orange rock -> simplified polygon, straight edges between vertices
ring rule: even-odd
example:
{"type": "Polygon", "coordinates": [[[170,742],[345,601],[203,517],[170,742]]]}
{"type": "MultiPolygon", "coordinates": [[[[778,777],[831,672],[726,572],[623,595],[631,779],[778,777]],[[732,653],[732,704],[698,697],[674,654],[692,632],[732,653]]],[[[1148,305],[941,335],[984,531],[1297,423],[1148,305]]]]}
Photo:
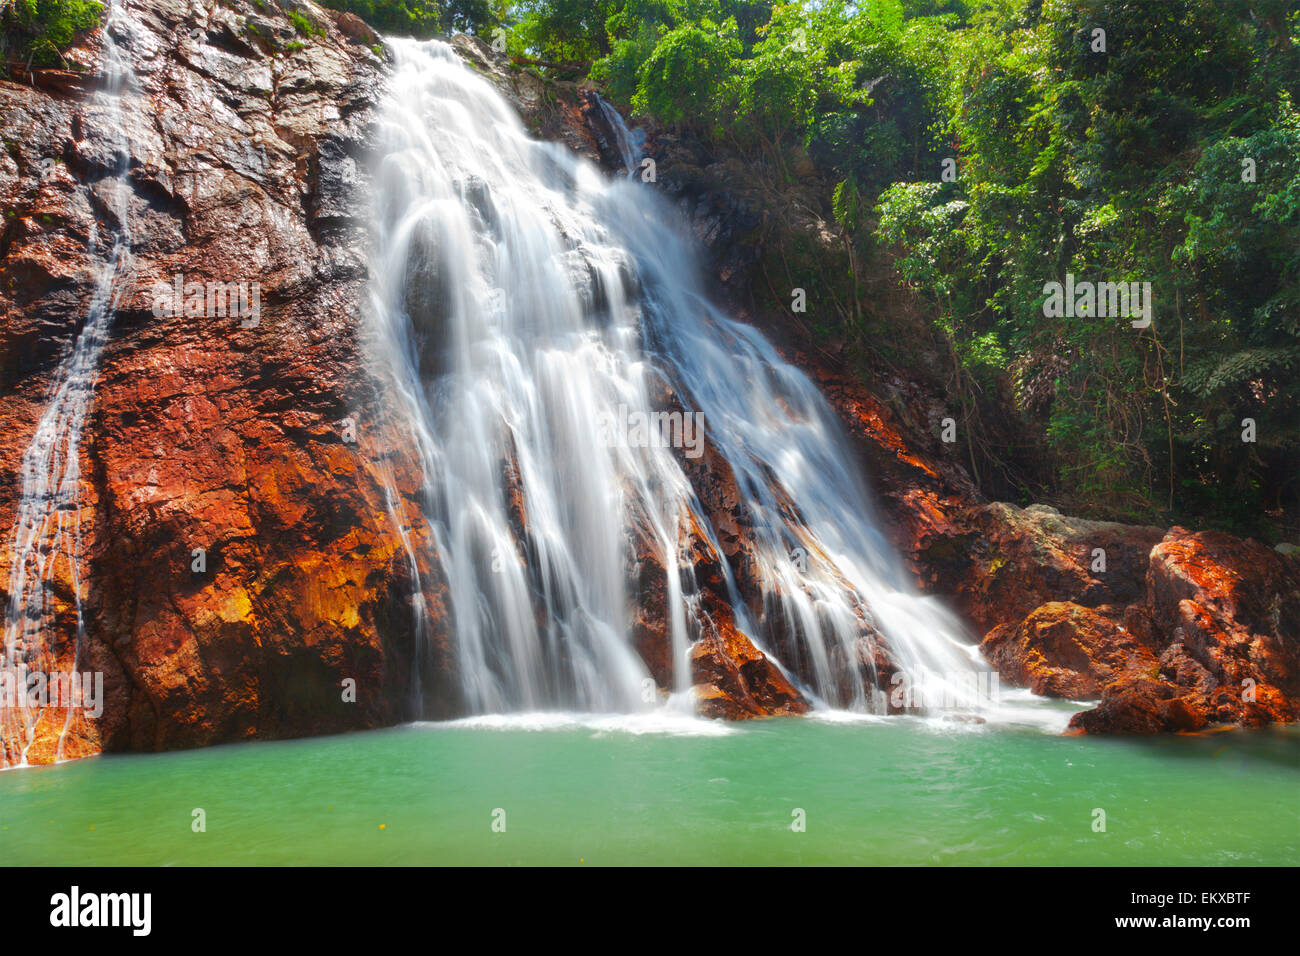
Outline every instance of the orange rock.
{"type": "Polygon", "coordinates": [[[699,710],[704,716],[736,720],[770,716],[803,714],[810,708],[807,701],[772,662],[724,615],[710,621],[705,634],[691,649],[691,665],[699,710]]]}
{"type": "MultiPolygon", "coordinates": [[[[242,43],[197,69],[173,41],[187,13],[183,5],[146,3],[134,10],[160,58],[141,79],[142,93],[163,118],[127,111],[132,149],[133,274],[111,332],[81,444],[80,580],[87,628],[78,648],[71,566],[61,555],[51,587],[56,600],[44,625],[48,670],[93,669],[105,674],[106,711],[98,722],[74,721],[67,735],[56,711],[41,720],[29,758],[52,760],[62,736],[65,756],[108,750],[173,748],[242,739],[332,732],[454,712],[458,707],[448,634],[446,596],[422,511],[419,457],[404,429],[394,426],[358,371],[366,367],[356,317],[366,281],[360,202],[348,156],[363,151],[382,80],[371,53],[331,28],[313,43],[330,47],[330,55],[284,62],[277,95],[260,95],[252,78],[271,72],[270,53],[242,43]],[[150,296],[154,284],[179,274],[188,281],[259,282],[261,323],[247,328],[236,318],[155,316],[150,296]],[[357,442],[344,440],[343,419],[356,422],[357,442]],[[356,681],[356,703],[344,701],[345,679],[356,681]],[[424,689],[424,711],[414,707],[416,679],[424,689]],[[196,548],[204,552],[204,571],[192,571],[196,548]]],[[[84,122],[82,101],[0,81],[0,106],[21,161],[0,172],[0,200],[15,216],[0,253],[0,525],[12,529],[18,506],[17,470],[45,404],[52,377],[86,313],[97,271],[88,236],[113,225],[82,183],[100,178],[109,147],[101,124],[84,122]],[[40,159],[49,155],[68,161],[43,178],[40,159]]],[[[8,530],[0,538],[0,589],[5,586],[13,559],[8,530]]]]}
{"type": "Polygon", "coordinates": [[[1074,715],[1070,723],[1070,729],[1096,734],[1149,734],[1174,731],[1194,731],[1203,728],[1208,722],[1202,701],[1193,693],[1179,693],[1179,689],[1169,682],[1138,676],[1131,673],[1106,687],[1101,702],[1097,708],[1074,715]]]}
{"type": "Polygon", "coordinates": [[[1097,612],[1069,602],[1052,602],[1039,607],[1016,626],[1000,625],[988,634],[981,645],[981,650],[1003,678],[1031,689],[1039,695],[1078,699],[1099,697],[1103,687],[1127,671],[1151,675],[1159,669],[1159,663],[1153,651],[1097,612]]]}

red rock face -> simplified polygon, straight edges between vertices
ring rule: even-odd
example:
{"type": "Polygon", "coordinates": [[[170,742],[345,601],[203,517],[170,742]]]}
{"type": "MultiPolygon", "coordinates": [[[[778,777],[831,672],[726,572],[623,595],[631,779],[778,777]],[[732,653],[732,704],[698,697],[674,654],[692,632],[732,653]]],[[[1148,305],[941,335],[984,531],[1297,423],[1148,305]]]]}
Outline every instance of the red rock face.
{"type": "Polygon", "coordinates": [[[681,530],[681,538],[686,544],[677,555],[677,567],[669,570],[658,556],[658,548],[645,536],[639,538],[630,575],[630,593],[634,600],[632,642],[663,692],[673,689],[674,668],[668,598],[668,573],[678,574],[683,593],[695,597],[700,610],[698,627],[690,622],[689,671],[700,714],[711,718],[740,719],[805,713],[810,705],[779,668],[736,625],[728,599],[720,561],[697,524],[681,530]]]}
{"type": "Polygon", "coordinates": [[[897,543],[924,590],[945,596],[983,638],[982,650],[1004,679],[1043,694],[1074,699],[1101,697],[1098,708],[1075,715],[1070,726],[1078,732],[1147,733],[1196,730],[1212,724],[1256,724],[1300,719],[1300,583],[1298,562],[1261,544],[1220,533],[1132,526],[1062,516],[1053,509],[985,502],[961,470],[926,449],[926,437],[906,432],[865,387],[832,370],[816,372],[862,455],[897,543]]]}
{"type": "MultiPolygon", "coordinates": [[[[128,112],[134,269],[105,351],[81,448],[81,570],[87,638],[77,668],[105,674],[107,709],[95,727],[78,722],[64,739],[65,757],[105,749],[165,749],[249,738],[310,734],[381,725],[415,716],[413,688],[421,678],[430,715],[455,710],[445,594],[419,507],[420,467],[402,430],[386,420],[367,381],[357,314],[366,276],[355,202],[367,121],[379,91],[380,61],[367,47],[348,43],[331,24],[300,53],[285,48],[296,35],[288,20],[245,4],[224,5],[200,25],[181,1],[131,5],[144,38],[137,48],[143,108],[128,112]],[[231,316],[155,316],[151,288],[177,274],[189,282],[258,282],[263,312],[254,328],[231,316]],[[262,25],[257,37],[241,26],[247,16],[262,25]]],[[[101,174],[104,127],[86,118],[86,99],[0,82],[9,152],[0,157],[0,189],[8,215],[0,251],[0,487],[0,588],[9,580],[21,461],[60,363],[87,312],[96,264],[89,255],[91,226],[116,227],[91,182],[101,174]],[[58,159],[42,178],[42,159],[58,159]]],[[[45,629],[55,668],[70,668],[77,649],[71,563],[60,560],[51,587],[56,599],[45,629]]],[[[63,716],[52,711],[39,727],[28,760],[52,759],[63,716]]]]}
{"type": "MultiPolygon", "coordinates": [[[[762,600],[753,564],[752,522],[725,459],[707,442],[699,459],[679,458],[703,508],[703,515],[690,515],[678,533],[679,547],[676,567],[668,570],[658,556],[658,548],[643,531],[638,536],[630,582],[634,604],[633,643],[661,689],[672,689],[672,650],[668,616],[668,573],[677,574],[683,594],[694,597],[700,610],[698,627],[690,634],[689,671],[701,715],[730,720],[805,713],[811,705],[773,661],[736,625],[727,585],[727,570],[749,606],[761,608],[762,600]],[[702,522],[706,522],[721,551],[714,548],[702,522]]],[[[657,398],[663,410],[681,410],[668,385],[661,384],[657,398]]]]}
{"type": "Polygon", "coordinates": [[[1212,723],[1262,724],[1300,719],[1300,568],[1295,560],[1253,541],[1245,541],[1217,532],[1194,533],[1175,527],[1151,553],[1147,584],[1148,611],[1164,641],[1157,681],[1118,680],[1106,687],[1098,710],[1076,715],[1071,726],[1087,732],[1131,733],[1157,729],[1197,729],[1212,723]]]}
{"type": "Polygon", "coordinates": [[[705,716],[737,720],[780,715],[791,716],[805,714],[809,708],[808,702],[793,686],[776,665],[736,628],[726,612],[708,621],[704,636],[692,647],[690,661],[699,710],[705,716]]]}
{"type": "Polygon", "coordinates": [[[1207,716],[1197,695],[1179,692],[1177,688],[1168,682],[1148,677],[1134,677],[1109,686],[1098,708],[1076,714],[1071,721],[1071,728],[1076,731],[1098,734],[1125,735],[1196,731],[1207,725],[1207,716]]]}

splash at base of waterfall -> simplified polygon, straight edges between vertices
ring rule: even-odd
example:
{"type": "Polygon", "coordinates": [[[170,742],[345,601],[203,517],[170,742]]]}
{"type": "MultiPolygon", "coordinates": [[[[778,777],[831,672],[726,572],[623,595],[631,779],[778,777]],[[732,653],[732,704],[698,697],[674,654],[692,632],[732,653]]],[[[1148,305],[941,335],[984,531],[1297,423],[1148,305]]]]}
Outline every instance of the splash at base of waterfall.
{"type": "MultiPolygon", "coordinates": [[[[548,710],[479,715],[446,721],[411,723],[410,727],[542,732],[547,731],[584,730],[596,735],[616,734],[697,737],[724,737],[742,733],[742,724],[706,719],[680,705],[633,713],[595,713],[548,710]]],[[[965,706],[955,711],[888,715],[827,708],[817,708],[804,717],[790,719],[818,721],[834,724],[904,724],[937,733],[974,733],[1017,730],[1053,735],[1064,734],[1073,713],[1096,702],[1052,700],[1037,696],[1024,688],[1004,693],[1000,702],[977,711],[965,706]]],[[[681,702],[689,708],[690,700],[681,702]]]]}

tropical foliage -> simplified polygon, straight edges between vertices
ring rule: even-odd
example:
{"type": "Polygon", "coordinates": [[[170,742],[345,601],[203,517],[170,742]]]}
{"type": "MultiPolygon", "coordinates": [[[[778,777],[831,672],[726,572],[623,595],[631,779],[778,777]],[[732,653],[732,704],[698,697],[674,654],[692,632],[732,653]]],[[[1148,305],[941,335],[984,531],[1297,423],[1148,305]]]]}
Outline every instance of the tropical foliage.
{"type": "Polygon", "coordinates": [[[93,0],[0,0],[0,55],[12,65],[46,67],[63,65],[61,52],[71,44],[77,31],[86,29],[96,24],[103,13],[103,5],[93,0]]]}
{"type": "Polygon", "coordinates": [[[453,31],[483,30],[496,22],[493,6],[488,0],[320,0],[324,6],[356,14],[372,26],[382,32],[424,38],[453,31]]]}
{"type": "MultiPolygon", "coordinates": [[[[979,402],[1005,393],[1021,425],[1046,450],[1053,494],[1062,502],[1131,518],[1199,516],[1263,530],[1296,516],[1300,475],[1300,9],[1286,0],[894,0],[773,3],[750,0],[529,0],[504,10],[514,51],[554,60],[582,60],[613,99],[663,123],[738,146],[792,185],[800,155],[810,157],[825,187],[823,213],[840,224],[853,251],[847,270],[866,270],[884,254],[898,277],[928,302],[933,325],[958,367],[948,383],[969,442],[980,440],[979,402]],[[1100,283],[1151,283],[1152,323],[1135,329],[1129,315],[1048,315],[1046,285],[1067,277],[1100,283]]],[[[866,274],[843,287],[865,296],[866,274]]],[[[869,303],[855,302],[851,317],[871,316],[869,303]]]]}

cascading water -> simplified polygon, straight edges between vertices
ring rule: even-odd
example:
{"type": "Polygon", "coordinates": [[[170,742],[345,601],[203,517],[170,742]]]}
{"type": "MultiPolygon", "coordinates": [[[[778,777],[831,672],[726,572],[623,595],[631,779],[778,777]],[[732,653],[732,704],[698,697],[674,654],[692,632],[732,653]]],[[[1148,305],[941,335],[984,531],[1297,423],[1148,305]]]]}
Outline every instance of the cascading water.
{"type": "Polygon", "coordinates": [[[597,94],[596,101],[606,123],[615,135],[615,147],[618,151],[624,168],[629,177],[636,176],[644,149],[644,133],[638,130],[634,131],[629,128],[621,114],[611,105],[597,94]]]}
{"type": "MultiPolygon", "coordinates": [[[[710,443],[730,465],[756,523],[757,574],[767,607],[784,625],[806,689],[824,706],[867,711],[880,703],[838,671],[857,658],[869,624],[882,633],[900,671],[942,675],[973,674],[979,667],[957,621],[935,601],[915,595],[883,536],[834,416],[808,377],[785,362],[757,330],[729,319],[708,302],[696,277],[695,255],[673,230],[653,193],[627,180],[612,181],[559,145],[530,140],[510,104],[443,44],[393,41],[397,64],[381,126],[376,182],[373,306],[377,367],[394,380],[394,409],[412,429],[424,459],[428,516],[448,580],[465,702],[476,714],[554,708],[623,712],[651,708],[640,691],[648,671],[630,643],[629,563],[634,529],[642,529],[666,568],[674,691],[689,688],[688,648],[702,631],[697,597],[674,569],[692,527],[718,547],[678,456],[662,443],[602,440],[608,422],[652,414],[656,387],[667,381],[687,408],[701,415],[710,443]]],[[[755,644],[774,657],[728,579],[735,618],[755,644]]],[[[628,169],[638,163],[625,136],[628,169]]]]}
{"type": "MultiPolygon", "coordinates": [[[[12,535],[2,670],[51,672],[50,624],[54,582],[64,561],[75,609],[76,645],[73,651],[73,671],[78,668],[84,648],[83,594],[80,567],[82,534],[80,452],[83,427],[92,401],[100,363],[131,263],[127,174],[131,152],[122,105],[136,83],[124,41],[130,34],[130,23],[119,0],[113,0],[106,9],[101,83],[86,106],[85,128],[99,131],[93,140],[107,144],[111,154],[100,158],[108,171],[99,194],[112,220],[106,235],[92,225],[90,254],[100,263],[84,323],[53,377],[46,407],[20,465],[21,496],[12,535]]],[[[38,708],[4,708],[0,728],[1,764],[22,765],[45,709],[38,708]]],[[[63,741],[75,714],[68,708],[55,757],[62,758],[63,741]]]]}

